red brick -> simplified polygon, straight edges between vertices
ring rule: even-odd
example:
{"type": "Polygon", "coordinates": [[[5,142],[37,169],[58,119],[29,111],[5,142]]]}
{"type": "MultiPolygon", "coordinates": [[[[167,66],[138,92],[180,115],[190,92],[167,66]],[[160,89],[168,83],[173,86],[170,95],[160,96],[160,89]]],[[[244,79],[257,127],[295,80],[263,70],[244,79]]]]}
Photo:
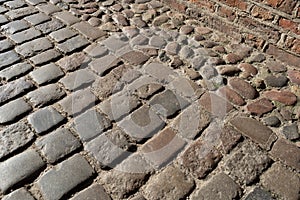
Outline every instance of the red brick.
{"type": "Polygon", "coordinates": [[[238,0],[221,0],[219,1],[223,2],[228,5],[234,7],[238,8],[244,11],[246,11],[248,7],[248,3],[244,2],[246,1],[238,0]]]}
{"type": "Polygon", "coordinates": [[[297,34],[300,34],[300,31],[298,27],[299,24],[290,20],[282,18],[279,21],[279,26],[280,26],[285,29],[289,30],[297,34]]]}
{"type": "Polygon", "coordinates": [[[251,12],[252,16],[260,18],[264,20],[272,20],[274,17],[274,15],[270,14],[272,13],[267,10],[263,8],[256,6],[254,6],[251,12]]]}
{"type": "Polygon", "coordinates": [[[279,139],[274,145],[270,153],[271,155],[272,156],[284,162],[288,165],[295,168],[295,169],[300,170],[300,150],[297,146],[290,142],[284,139],[279,139]]]}
{"type": "Polygon", "coordinates": [[[300,64],[299,66],[300,61],[300,57],[298,57],[289,53],[285,51],[280,49],[273,45],[269,45],[267,49],[266,48],[266,53],[274,56],[283,62],[284,62],[290,65],[300,68],[300,64]]]}
{"type": "Polygon", "coordinates": [[[186,8],[186,6],[184,4],[176,2],[177,1],[171,0],[164,0],[164,4],[165,3],[171,7],[172,8],[180,12],[185,12],[186,8]]]}
{"type": "Polygon", "coordinates": [[[237,117],[231,120],[230,119],[230,124],[243,134],[250,138],[255,142],[256,142],[263,148],[269,150],[272,144],[277,138],[276,134],[270,129],[266,126],[264,125],[260,122],[254,119],[246,117],[237,117]]]}

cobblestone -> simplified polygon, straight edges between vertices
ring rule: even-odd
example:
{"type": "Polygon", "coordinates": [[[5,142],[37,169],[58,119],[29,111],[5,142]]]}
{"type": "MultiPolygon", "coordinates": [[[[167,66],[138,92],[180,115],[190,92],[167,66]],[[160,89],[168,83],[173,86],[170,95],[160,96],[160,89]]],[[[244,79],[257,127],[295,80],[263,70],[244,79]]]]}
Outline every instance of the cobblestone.
{"type": "Polygon", "coordinates": [[[80,200],[85,199],[102,200],[109,200],[111,199],[107,193],[105,191],[103,187],[99,184],[95,184],[91,186],[75,195],[71,200],[80,200]]]}
{"type": "Polygon", "coordinates": [[[46,86],[38,88],[38,89],[27,94],[26,97],[29,101],[34,107],[41,107],[47,105],[52,102],[54,102],[62,98],[65,94],[65,92],[56,84],[51,84],[46,86]]]}
{"type": "Polygon", "coordinates": [[[22,188],[20,189],[19,189],[3,197],[3,200],[13,200],[17,199],[28,200],[34,200],[34,198],[26,189],[22,188]]]}
{"type": "Polygon", "coordinates": [[[46,34],[60,29],[64,26],[60,21],[56,20],[50,20],[52,21],[45,22],[41,24],[37,25],[36,24],[36,28],[42,32],[42,33],[46,34]]]}
{"type": "Polygon", "coordinates": [[[68,74],[63,78],[59,81],[65,86],[65,88],[72,91],[73,90],[83,89],[84,88],[91,85],[95,80],[95,75],[91,72],[85,69],[81,69],[74,72],[68,74]]]}
{"type": "Polygon", "coordinates": [[[72,30],[69,28],[65,28],[58,30],[51,33],[48,35],[51,37],[57,42],[61,42],[72,37],[76,35],[76,33],[72,30]]]}
{"type": "Polygon", "coordinates": [[[56,200],[60,199],[75,187],[79,185],[85,181],[93,175],[94,171],[87,161],[80,155],[76,153],[76,155],[65,161],[59,164],[54,168],[49,170],[38,179],[36,185],[40,190],[45,200],[56,200]]]}
{"type": "Polygon", "coordinates": [[[30,130],[28,126],[22,122],[17,123],[9,126],[5,129],[0,132],[0,142],[1,146],[0,151],[0,158],[1,158],[11,153],[24,146],[30,142],[34,139],[34,133],[30,130]]]}
{"type": "Polygon", "coordinates": [[[2,26],[1,25],[1,30],[8,34],[13,34],[23,30],[29,28],[28,24],[23,20],[17,20],[19,21],[14,21],[2,26]]]}
{"type": "Polygon", "coordinates": [[[300,180],[299,175],[296,174],[287,169],[279,163],[274,163],[271,168],[263,174],[261,178],[263,186],[272,191],[276,193],[285,199],[297,200],[299,197],[299,185],[300,180]]]}
{"type": "Polygon", "coordinates": [[[2,177],[0,181],[0,188],[1,192],[7,192],[9,188],[13,187],[16,184],[22,180],[26,179],[31,177],[41,169],[45,164],[42,159],[37,152],[31,149],[30,149],[11,158],[0,164],[0,176],[2,177]]]}
{"type": "Polygon", "coordinates": [[[105,32],[97,28],[96,28],[85,22],[81,22],[74,24],[72,27],[77,30],[86,37],[91,40],[95,40],[101,37],[105,36],[105,32]]]}
{"type": "Polygon", "coordinates": [[[93,70],[97,72],[100,76],[102,76],[106,73],[110,71],[112,68],[117,67],[120,62],[120,59],[115,56],[111,54],[107,55],[106,55],[100,58],[96,59],[89,63],[89,64],[93,70]]]}
{"type": "Polygon", "coordinates": [[[74,123],[74,124],[76,131],[80,138],[83,142],[88,141],[103,133],[107,128],[111,126],[110,120],[107,119],[103,114],[98,112],[95,110],[89,110],[75,118],[74,123]]]}
{"type": "Polygon", "coordinates": [[[18,100],[11,101],[8,103],[0,107],[0,124],[2,124],[10,122],[14,120],[15,120],[22,115],[23,115],[31,110],[32,110],[31,106],[22,99],[16,99],[18,100]]]}
{"type": "Polygon", "coordinates": [[[11,40],[13,40],[16,44],[20,44],[27,41],[34,39],[40,36],[41,34],[41,32],[34,28],[30,28],[24,31],[20,32],[19,32],[9,36],[11,40]]]}
{"type": "Polygon", "coordinates": [[[252,103],[250,103],[247,107],[247,108],[250,113],[259,115],[259,116],[265,113],[269,112],[273,110],[273,105],[268,99],[264,98],[257,100],[252,103]]]}
{"type": "Polygon", "coordinates": [[[27,58],[35,55],[53,47],[53,45],[48,39],[44,37],[45,38],[39,38],[28,42],[16,47],[15,49],[17,53],[18,53],[27,58]]]}
{"type": "Polygon", "coordinates": [[[297,100],[296,95],[288,91],[280,91],[272,90],[264,93],[265,97],[273,101],[277,101],[286,105],[293,105],[297,100]]]}
{"type": "Polygon", "coordinates": [[[7,19],[8,18],[3,15],[0,15],[0,25],[8,23],[10,21],[7,19]]]}
{"type": "Polygon", "coordinates": [[[0,86],[0,102],[3,103],[20,95],[33,87],[33,84],[29,81],[24,78],[21,78],[2,86],[0,86]]]}
{"type": "Polygon", "coordinates": [[[62,69],[68,72],[69,71],[73,71],[79,68],[80,67],[84,67],[85,65],[89,60],[83,53],[75,53],[69,56],[66,56],[59,60],[57,63],[62,69]]]}
{"type": "Polygon", "coordinates": [[[52,4],[48,4],[50,3],[46,4],[41,4],[36,6],[37,9],[44,13],[48,15],[50,15],[57,12],[61,11],[62,10],[58,7],[52,4]]]}
{"type": "Polygon", "coordinates": [[[81,20],[70,13],[66,11],[62,11],[64,12],[55,13],[54,16],[58,19],[62,21],[64,23],[69,26],[74,24],[80,21],[81,20]]]}
{"type": "Polygon", "coordinates": [[[292,123],[294,124],[284,126],[282,129],[282,133],[284,134],[287,139],[292,140],[298,139],[300,137],[299,133],[298,126],[296,123],[292,123]]]}
{"type": "Polygon", "coordinates": [[[256,98],[258,94],[256,90],[251,86],[251,84],[241,79],[237,78],[232,78],[234,79],[230,79],[229,82],[230,86],[242,96],[246,99],[252,99],[256,98]]]}
{"type": "Polygon", "coordinates": [[[128,52],[122,55],[121,57],[128,62],[133,65],[140,65],[145,63],[149,58],[149,57],[141,52],[137,51],[132,51],[128,52]]]}
{"type": "Polygon", "coordinates": [[[161,173],[153,177],[152,178],[150,183],[145,186],[144,191],[144,195],[146,198],[156,200],[164,198],[171,199],[180,199],[185,197],[190,191],[193,187],[194,186],[194,182],[189,178],[184,175],[180,170],[172,166],[168,166],[170,167],[165,168],[161,173]]]}
{"type": "Polygon", "coordinates": [[[0,43],[0,52],[4,51],[5,50],[9,49],[14,46],[13,45],[9,40],[1,40],[0,43]]]}
{"type": "Polygon", "coordinates": [[[56,79],[57,79],[63,75],[64,75],[63,71],[58,67],[54,64],[52,63],[46,65],[31,72],[30,75],[35,82],[40,85],[42,85],[46,83],[48,83],[56,79]]]}
{"type": "Polygon", "coordinates": [[[36,13],[38,14],[31,15],[24,18],[24,19],[32,25],[37,25],[45,22],[50,20],[51,18],[48,16],[42,13],[36,13]]]}
{"type": "Polygon", "coordinates": [[[61,56],[61,53],[58,51],[54,49],[49,49],[51,50],[48,50],[37,55],[30,58],[30,62],[31,60],[35,65],[39,65],[44,64],[57,58],[61,56]]]}
{"type": "Polygon", "coordinates": [[[64,53],[68,53],[73,52],[73,51],[83,47],[89,44],[88,40],[87,40],[84,38],[80,36],[76,36],[72,38],[67,40],[66,41],[62,43],[57,45],[57,48],[63,52],[64,53]]]}
{"type": "Polygon", "coordinates": [[[43,137],[36,141],[36,147],[40,149],[42,153],[46,158],[49,163],[53,163],[60,159],[64,157],[68,154],[79,148],[81,145],[79,141],[73,136],[69,130],[65,129],[60,129],[56,131],[43,137]]]}
{"type": "Polygon", "coordinates": [[[259,187],[255,187],[250,193],[245,196],[244,200],[249,200],[260,199],[269,200],[273,200],[273,199],[270,193],[264,190],[259,187]]]}
{"type": "Polygon", "coordinates": [[[48,107],[41,109],[28,116],[28,121],[31,125],[35,131],[37,133],[40,135],[53,128],[59,124],[64,120],[64,117],[53,108],[51,107],[48,107]]]}
{"type": "Polygon", "coordinates": [[[12,50],[13,51],[10,51],[3,53],[0,54],[0,69],[4,69],[3,68],[8,66],[9,65],[13,64],[20,60],[20,58],[16,52],[12,50]]]}
{"type": "Polygon", "coordinates": [[[30,15],[34,14],[38,12],[38,10],[33,7],[23,7],[25,8],[20,8],[11,10],[7,12],[6,13],[6,14],[9,18],[13,20],[28,16],[29,15],[30,15]]]}
{"type": "Polygon", "coordinates": [[[241,190],[237,184],[230,178],[225,174],[224,173],[220,173],[210,178],[207,183],[199,189],[194,192],[191,196],[192,200],[202,199],[209,200],[214,200],[233,199],[238,198],[241,194],[241,190]]]}

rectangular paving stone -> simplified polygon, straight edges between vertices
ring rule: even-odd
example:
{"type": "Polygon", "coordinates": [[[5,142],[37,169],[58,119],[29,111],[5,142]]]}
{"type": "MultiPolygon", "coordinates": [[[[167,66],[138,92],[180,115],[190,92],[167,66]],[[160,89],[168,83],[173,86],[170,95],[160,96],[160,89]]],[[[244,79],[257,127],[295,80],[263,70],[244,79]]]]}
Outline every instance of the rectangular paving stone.
{"type": "Polygon", "coordinates": [[[110,200],[111,198],[109,196],[105,191],[103,187],[99,184],[95,184],[93,185],[82,191],[81,191],[75,195],[69,200],[81,200],[85,199],[102,200],[110,200]]]}
{"type": "Polygon", "coordinates": [[[30,89],[34,86],[30,81],[25,79],[26,78],[21,78],[17,80],[12,82],[7,83],[6,85],[0,86],[0,102],[3,103],[19,95],[20,95],[30,89]]]}
{"type": "Polygon", "coordinates": [[[139,51],[131,51],[126,53],[121,56],[122,58],[123,59],[130,63],[131,64],[136,65],[140,65],[145,63],[150,57],[146,55],[139,51]]]}
{"type": "Polygon", "coordinates": [[[165,65],[157,62],[153,62],[144,66],[143,69],[146,74],[148,74],[153,77],[158,79],[159,81],[163,83],[167,83],[172,81],[176,75],[176,74],[172,69],[165,65]]]}
{"type": "Polygon", "coordinates": [[[48,107],[41,109],[29,115],[27,118],[28,121],[35,131],[35,132],[39,134],[39,135],[44,133],[57,126],[61,123],[62,123],[65,118],[64,116],[63,116],[57,111],[52,107],[48,107]]]}
{"type": "Polygon", "coordinates": [[[79,148],[81,145],[78,139],[74,136],[72,134],[69,130],[65,129],[60,129],[47,135],[37,140],[35,143],[42,153],[46,158],[48,162],[53,163],[64,157],[75,150],[79,148]]]}
{"type": "Polygon", "coordinates": [[[116,145],[104,134],[102,134],[89,142],[84,144],[84,149],[90,153],[99,163],[101,167],[107,167],[112,168],[114,167],[123,160],[127,157],[129,156],[129,152],[123,150],[116,145]]]}
{"type": "Polygon", "coordinates": [[[21,76],[27,73],[33,69],[32,65],[29,64],[25,62],[23,63],[19,63],[12,66],[4,69],[1,71],[0,72],[0,79],[4,79],[3,80],[9,81],[19,76],[21,76]]]}
{"type": "Polygon", "coordinates": [[[8,11],[5,7],[1,6],[0,7],[0,14],[5,13],[7,11],[8,11]]]}
{"type": "Polygon", "coordinates": [[[84,68],[90,60],[83,52],[78,52],[80,53],[74,53],[69,56],[65,56],[57,62],[57,65],[61,67],[64,71],[68,72],[70,71],[74,71],[79,68],[81,67],[84,68]]]}
{"type": "Polygon", "coordinates": [[[4,129],[0,132],[0,159],[7,155],[24,146],[34,139],[34,134],[26,124],[22,122],[17,123],[9,126],[4,129]]]}
{"type": "Polygon", "coordinates": [[[37,25],[47,21],[51,20],[51,18],[45,14],[43,13],[36,13],[38,14],[34,14],[26,17],[24,19],[32,25],[37,25]]]}
{"type": "Polygon", "coordinates": [[[4,69],[3,68],[9,65],[11,65],[15,63],[20,60],[20,57],[19,56],[15,51],[11,50],[12,51],[8,51],[4,53],[1,53],[0,56],[0,69],[4,69]]]}
{"type": "Polygon", "coordinates": [[[9,18],[13,20],[17,19],[30,15],[34,14],[38,12],[38,10],[33,7],[29,6],[31,7],[26,7],[22,8],[14,9],[7,12],[6,13],[6,14],[9,18]]]}
{"type": "Polygon", "coordinates": [[[57,45],[57,48],[63,52],[64,53],[68,53],[72,52],[89,44],[89,41],[81,36],[76,36],[70,39],[69,39],[62,43],[57,45]]]}
{"type": "Polygon", "coordinates": [[[263,148],[269,150],[272,144],[277,138],[276,134],[270,129],[269,128],[258,121],[254,119],[245,117],[237,117],[231,120],[230,119],[230,124],[234,126],[235,128],[243,134],[250,138],[257,143],[263,148]]]}
{"type": "Polygon", "coordinates": [[[84,89],[86,90],[80,90],[73,93],[69,96],[60,101],[59,105],[60,104],[65,112],[70,116],[73,116],[78,114],[84,111],[88,108],[96,104],[97,99],[95,95],[92,93],[91,93],[89,89],[84,89]]]}
{"type": "Polygon", "coordinates": [[[100,29],[96,27],[94,27],[88,23],[86,22],[80,22],[73,25],[72,28],[76,29],[76,30],[87,38],[91,40],[95,40],[106,35],[106,33],[100,29]]]}
{"type": "Polygon", "coordinates": [[[110,50],[113,52],[117,52],[117,50],[118,50],[127,45],[128,45],[129,42],[128,41],[124,41],[119,38],[116,36],[110,36],[110,37],[106,39],[101,43],[103,44],[110,50]]]}
{"type": "Polygon", "coordinates": [[[146,106],[143,106],[124,119],[118,124],[120,128],[122,128],[126,133],[127,134],[132,137],[138,141],[142,141],[151,137],[156,133],[163,128],[165,124],[153,110],[146,106]]]}
{"type": "Polygon", "coordinates": [[[272,149],[270,152],[271,156],[282,161],[286,164],[298,170],[300,170],[300,151],[299,147],[298,147],[292,143],[284,139],[278,139],[280,140],[276,141],[272,148],[272,149]]]}
{"type": "Polygon", "coordinates": [[[34,6],[39,4],[42,3],[46,3],[46,1],[42,0],[25,0],[27,3],[34,6]]]}
{"type": "Polygon", "coordinates": [[[55,13],[54,16],[55,17],[67,25],[70,26],[80,21],[81,20],[70,13],[71,12],[65,11],[61,11],[63,12],[55,13]]]}
{"type": "Polygon", "coordinates": [[[81,69],[74,72],[68,74],[59,81],[65,86],[65,88],[72,91],[73,90],[83,89],[84,88],[92,85],[96,78],[96,75],[86,69],[81,69]]]}
{"type": "Polygon", "coordinates": [[[185,140],[175,134],[177,133],[170,128],[166,128],[149,140],[142,146],[141,151],[146,159],[147,159],[157,167],[159,168],[165,166],[174,160],[180,152],[185,146],[187,144],[185,140]]]}
{"type": "Polygon", "coordinates": [[[9,21],[6,16],[2,15],[0,15],[0,25],[2,25],[8,23],[9,21]]]}
{"type": "Polygon", "coordinates": [[[67,28],[63,28],[59,30],[55,31],[51,33],[50,32],[50,37],[51,37],[57,42],[61,42],[74,36],[78,34],[77,33],[69,28],[70,27],[65,27],[67,28]]]}
{"type": "Polygon", "coordinates": [[[6,40],[1,40],[0,43],[0,52],[4,51],[13,47],[13,45],[9,40],[5,39],[6,40]]]}
{"type": "Polygon", "coordinates": [[[4,3],[3,5],[9,8],[10,9],[16,9],[22,7],[23,7],[27,4],[23,1],[21,0],[16,0],[12,1],[9,1],[4,3]]]}
{"type": "Polygon", "coordinates": [[[22,99],[16,99],[18,100],[11,101],[8,103],[0,107],[0,124],[2,124],[10,122],[15,120],[22,115],[32,110],[31,106],[22,99]]]}
{"type": "Polygon", "coordinates": [[[14,191],[7,195],[3,197],[3,200],[16,200],[20,199],[25,200],[35,200],[33,196],[25,189],[24,188],[20,188],[20,189],[14,191]]]}
{"type": "Polygon", "coordinates": [[[31,40],[40,36],[41,34],[41,32],[34,28],[30,28],[24,31],[20,32],[19,32],[9,36],[9,38],[17,44],[20,44],[27,41],[31,40]]]}
{"type": "Polygon", "coordinates": [[[130,113],[130,112],[141,104],[137,97],[130,95],[121,92],[111,96],[111,98],[104,101],[100,103],[99,107],[103,113],[105,113],[109,118],[110,119],[114,121],[118,121],[119,120],[130,113]]]}
{"type": "Polygon", "coordinates": [[[206,184],[201,187],[200,189],[196,189],[192,194],[191,196],[191,200],[205,199],[206,200],[216,200],[233,199],[237,199],[240,197],[241,193],[241,188],[229,177],[225,174],[221,172],[221,173],[218,174],[209,179],[206,184]]]}
{"type": "Polygon", "coordinates": [[[5,25],[1,26],[2,31],[3,31],[8,34],[13,34],[23,30],[29,28],[29,25],[27,24],[25,20],[15,20],[17,21],[13,21],[5,25]]]}
{"type": "Polygon", "coordinates": [[[95,58],[99,58],[107,54],[108,54],[108,49],[103,45],[95,43],[92,44],[88,46],[88,47],[84,49],[84,52],[88,54],[90,56],[95,58]]]}
{"type": "Polygon", "coordinates": [[[42,195],[45,200],[59,200],[71,190],[85,181],[93,175],[94,171],[87,161],[80,155],[76,153],[76,155],[65,161],[59,164],[55,167],[47,172],[42,176],[39,179],[35,185],[40,189],[42,195]]]}
{"type": "Polygon", "coordinates": [[[42,32],[42,33],[47,34],[54,31],[58,30],[64,27],[64,24],[57,20],[51,20],[35,26],[35,28],[36,28],[42,32]]]}
{"type": "Polygon", "coordinates": [[[61,54],[58,50],[54,49],[49,49],[51,50],[48,50],[37,55],[30,58],[31,61],[36,65],[40,65],[51,61],[56,59],[57,58],[61,56],[61,54]]]}
{"type": "Polygon", "coordinates": [[[75,118],[74,121],[74,127],[81,140],[84,142],[88,141],[103,133],[104,131],[105,130],[111,126],[111,124],[110,120],[105,117],[105,115],[93,109],[89,110],[75,118]]]}
{"type": "Polygon", "coordinates": [[[50,63],[50,64],[43,66],[42,67],[35,70],[30,73],[30,75],[34,81],[40,85],[45,84],[43,83],[48,83],[64,75],[63,71],[57,66],[53,63],[50,63]]]}
{"type": "Polygon", "coordinates": [[[259,187],[255,187],[251,192],[244,196],[243,200],[253,200],[257,199],[266,200],[275,200],[272,197],[271,193],[266,191],[263,189],[259,187]]]}
{"type": "Polygon", "coordinates": [[[163,92],[156,95],[151,99],[149,103],[154,110],[158,112],[161,116],[165,117],[169,117],[175,114],[179,111],[181,111],[186,108],[189,104],[189,103],[187,100],[176,94],[172,91],[171,90],[167,90],[163,92]]]}
{"type": "Polygon", "coordinates": [[[46,4],[41,4],[35,7],[40,11],[46,13],[44,14],[50,15],[57,12],[58,12],[62,10],[58,7],[50,3],[46,4]]]}
{"type": "Polygon", "coordinates": [[[29,57],[33,56],[44,51],[53,47],[53,45],[50,40],[46,39],[48,38],[42,37],[44,38],[39,38],[25,43],[15,48],[16,52],[20,54],[26,58],[29,57]]]}
{"type": "Polygon", "coordinates": [[[100,58],[96,59],[89,63],[89,66],[96,72],[101,76],[102,76],[106,73],[113,68],[118,66],[121,62],[121,60],[115,56],[111,54],[109,54],[100,58]]]}
{"type": "Polygon", "coordinates": [[[34,107],[41,107],[56,101],[62,98],[66,93],[56,84],[51,84],[39,88],[27,94],[26,97],[29,101],[34,107]]]}
{"type": "Polygon", "coordinates": [[[25,151],[5,161],[0,163],[0,189],[3,193],[7,192],[9,188],[10,188],[16,184],[27,178],[29,178],[41,169],[45,164],[41,157],[39,155],[35,150],[30,149],[30,150],[25,151]]]}

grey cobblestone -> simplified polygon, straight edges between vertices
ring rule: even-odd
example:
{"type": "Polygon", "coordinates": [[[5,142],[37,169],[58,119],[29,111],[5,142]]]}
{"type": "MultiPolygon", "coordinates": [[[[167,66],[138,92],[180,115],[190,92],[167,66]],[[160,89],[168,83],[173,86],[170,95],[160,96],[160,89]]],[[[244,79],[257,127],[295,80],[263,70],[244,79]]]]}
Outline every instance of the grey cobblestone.
{"type": "Polygon", "coordinates": [[[67,89],[72,91],[73,90],[83,89],[84,88],[91,85],[95,81],[96,77],[93,73],[86,69],[81,69],[66,75],[65,77],[60,80],[60,81],[65,87],[67,89]]]}
{"type": "Polygon", "coordinates": [[[81,22],[74,24],[72,27],[77,30],[86,37],[91,40],[95,40],[101,37],[105,36],[105,32],[103,31],[98,28],[96,28],[85,22],[81,22]]]}
{"type": "Polygon", "coordinates": [[[50,15],[57,12],[61,11],[62,10],[58,7],[52,4],[48,3],[49,4],[41,4],[35,7],[42,12],[43,12],[48,15],[50,15]]]}
{"type": "Polygon", "coordinates": [[[92,67],[91,68],[101,76],[103,75],[110,70],[115,67],[120,63],[120,59],[115,56],[111,54],[110,54],[94,60],[88,65],[92,67]]]}
{"type": "Polygon", "coordinates": [[[18,54],[15,51],[11,50],[13,51],[8,51],[4,53],[1,53],[0,56],[0,69],[2,69],[7,66],[15,63],[20,60],[20,58],[18,54]]]}
{"type": "Polygon", "coordinates": [[[30,75],[35,82],[40,85],[44,84],[45,83],[51,82],[53,80],[57,79],[62,76],[64,75],[63,71],[58,67],[54,64],[53,63],[46,65],[31,72],[30,75]]]}
{"type": "Polygon", "coordinates": [[[26,200],[34,200],[34,198],[26,189],[22,188],[20,189],[19,189],[3,197],[3,200],[15,200],[19,199],[26,200]]]}
{"type": "Polygon", "coordinates": [[[252,190],[254,191],[252,191],[243,198],[243,200],[254,200],[258,199],[269,200],[274,200],[269,192],[268,192],[264,190],[259,187],[257,187],[252,190]]]}
{"type": "Polygon", "coordinates": [[[76,36],[62,43],[57,45],[57,48],[63,52],[66,53],[74,52],[73,51],[83,47],[89,44],[88,40],[80,36],[76,36]]]}
{"type": "Polygon", "coordinates": [[[17,80],[9,83],[0,87],[0,102],[3,103],[20,95],[30,89],[33,88],[33,84],[29,81],[24,78],[21,78],[17,80]]]}
{"type": "Polygon", "coordinates": [[[64,120],[64,117],[60,114],[54,108],[50,107],[46,107],[35,112],[28,116],[28,121],[36,132],[36,133],[41,134],[42,134],[58,125],[59,124],[64,120]]]}
{"type": "Polygon", "coordinates": [[[55,59],[61,56],[61,53],[55,49],[52,49],[48,50],[37,55],[30,58],[31,61],[36,65],[40,65],[46,63],[55,59]]]}
{"type": "Polygon", "coordinates": [[[39,38],[28,42],[16,47],[15,51],[25,57],[30,57],[35,55],[53,47],[53,45],[48,39],[44,37],[45,38],[39,38]]]}
{"type": "Polygon", "coordinates": [[[79,141],[72,134],[69,130],[65,129],[60,129],[43,137],[36,141],[36,147],[40,149],[42,153],[46,158],[49,163],[53,163],[60,159],[64,157],[68,154],[79,148],[81,145],[79,141]]]}
{"type": "Polygon", "coordinates": [[[30,15],[34,14],[38,12],[38,10],[33,7],[23,7],[25,8],[20,8],[11,10],[7,12],[6,13],[6,14],[9,18],[13,20],[28,16],[29,15],[30,15]]]}
{"type": "Polygon", "coordinates": [[[71,190],[86,180],[93,175],[94,171],[87,161],[80,155],[76,153],[76,155],[65,161],[57,165],[55,168],[51,169],[42,176],[39,179],[36,184],[38,188],[40,188],[41,193],[45,200],[58,200],[60,199],[71,190]]]}
{"type": "Polygon", "coordinates": [[[42,159],[36,151],[30,149],[7,160],[1,163],[0,164],[0,176],[2,177],[0,180],[0,190],[5,193],[10,188],[22,180],[29,178],[35,173],[42,168],[45,164],[42,159]]]}
{"type": "Polygon", "coordinates": [[[89,110],[75,118],[74,122],[74,126],[78,135],[83,142],[88,141],[103,133],[107,128],[111,126],[111,122],[101,113],[100,113],[95,110],[89,110]]]}
{"type": "Polygon", "coordinates": [[[0,7],[0,14],[5,13],[7,11],[8,11],[5,7],[1,6],[0,7]]]}
{"type": "Polygon", "coordinates": [[[0,107],[0,124],[2,124],[10,122],[17,119],[19,117],[29,111],[32,110],[31,106],[22,99],[16,99],[18,100],[11,101],[8,103],[0,107]]]}
{"type": "Polygon", "coordinates": [[[27,4],[28,2],[29,4],[34,6],[40,4],[40,3],[44,3],[47,1],[41,0],[26,0],[27,4]]]}
{"type": "Polygon", "coordinates": [[[19,32],[9,36],[11,40],[13,40],[16,44],[20,44],[22,43],[33,39],[36,38],[41,35],[41,32],[34,28],[30,28],[24,31],[20,32],[19,32]]]}
{"type": "Polygon", "coordinates": [[[51,18],[48,16],[42,13],[36,13],[38,14],[31,15],[24,18],[24,19],[32,25],[37,25],[45,22],[50,20],[51,18]]]}
{"type": "Polygon", "coordinates": [[[69,56],[65,56],[56,63],[64,70],[67,71],[73,71],[79,68],[80,67],[84,67],[90,60],[89,58],[85,56],[85,54],[81,52],[82,53],[75,53],[69,56]]]}
{"type": "Polygon", "coordinates": [[[13,45],[9,40],[1,40],[0,43],[0,52],[1,52],[10,48],[14,46],[13,45]]]}
{"type": "Polygon", "coordinates": [[[63,26],[64,28],[64,24],[57,20],[50,20],[52,21],[45,22],[41,24],[37,25],[36,26],[37,29],[41,31],[41,32],[45,34],[61,29],[63,26]]]}
{"type": "Polygon", "coordinates": [[[77,194],[72,198],[69,200],[80,200],[85,199],[102,200],[109,200],[111,199],[107,193],[105,191],[103,187],[99,184],[95,184],[82,191],[77,194]]]}
{"type": "Polygon", "coordinates": [[[55,13],[54,15],[56,18],[60,20],[67,25],[69,25],[69,26],[74,24],[80,21],[81,20],[70,13],[66,11],[62,11],[64,12],[55,13]]]}
{"type": "Polygon", "coordinates": [[[31,92],[26,95],[26,97],[29,101],[34,107],[41,107],[46,105],[50,103],[58,100],[62,98],[65,94],[65,92],[56,84],[52,84],[42,87],[38,88],[38,89],[31,92]]]}
{"type": "Polygon", "coordinates": [[[10,21],[7,19],[8,18],[3,15],[0,15],[0,25],[4,24],[8,22],[10,21]]]}
{"type": "Polygon", "coordinates": [[[107,54],[108,54],[108,49],[103,46],[105,45],[95,44],[91,44],[91,45],[87,47],[84,51],[90,56],[96,58],[101,57],[107,54]]]}
{"type": "Polygon", "coordinates": [[[1,143],[0,152],[0,158],[1,158],[11,153],[27,144],[34,139],[34,134],[26,124],[22,122],[17,123],[9,126],[5,129],[0,132],[0,145],[1,143]]]}
{"type": "Polygon", "coordinates": [[[76,35],[76,33],[72,30],[70,28],[66,27],[66,28],[61,29],[53,32],[48,35],[53,38],[56,42],[61,42],[72,37],[76,35]]]}

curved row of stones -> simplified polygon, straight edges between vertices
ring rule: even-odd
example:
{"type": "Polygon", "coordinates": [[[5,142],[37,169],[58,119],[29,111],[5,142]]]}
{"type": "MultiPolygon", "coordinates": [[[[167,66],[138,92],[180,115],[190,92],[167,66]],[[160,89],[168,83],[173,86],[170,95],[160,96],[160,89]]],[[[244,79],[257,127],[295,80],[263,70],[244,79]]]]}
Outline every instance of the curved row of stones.
{"type": "Polygon", "coordinates": [[[299,132],[298,128],[299,108],[297,96],[299,96],[299,71],[295,68],[286,66],[246,45],[235,44],[183,15],[170,10],[157,1],[142,0],[117,2],[113,0],[95,3],[87,1],[53,1],[49,3],[37,0],[2,2],[0,8],[2,29],[1,52],[0,120],[1,126],[0,177],[0,189],[3,199],[85,199],[90,198],[111,199],[234,199],[238,198],[249,199],[259,198],[298,199],[299,181],[299,132]]]}

